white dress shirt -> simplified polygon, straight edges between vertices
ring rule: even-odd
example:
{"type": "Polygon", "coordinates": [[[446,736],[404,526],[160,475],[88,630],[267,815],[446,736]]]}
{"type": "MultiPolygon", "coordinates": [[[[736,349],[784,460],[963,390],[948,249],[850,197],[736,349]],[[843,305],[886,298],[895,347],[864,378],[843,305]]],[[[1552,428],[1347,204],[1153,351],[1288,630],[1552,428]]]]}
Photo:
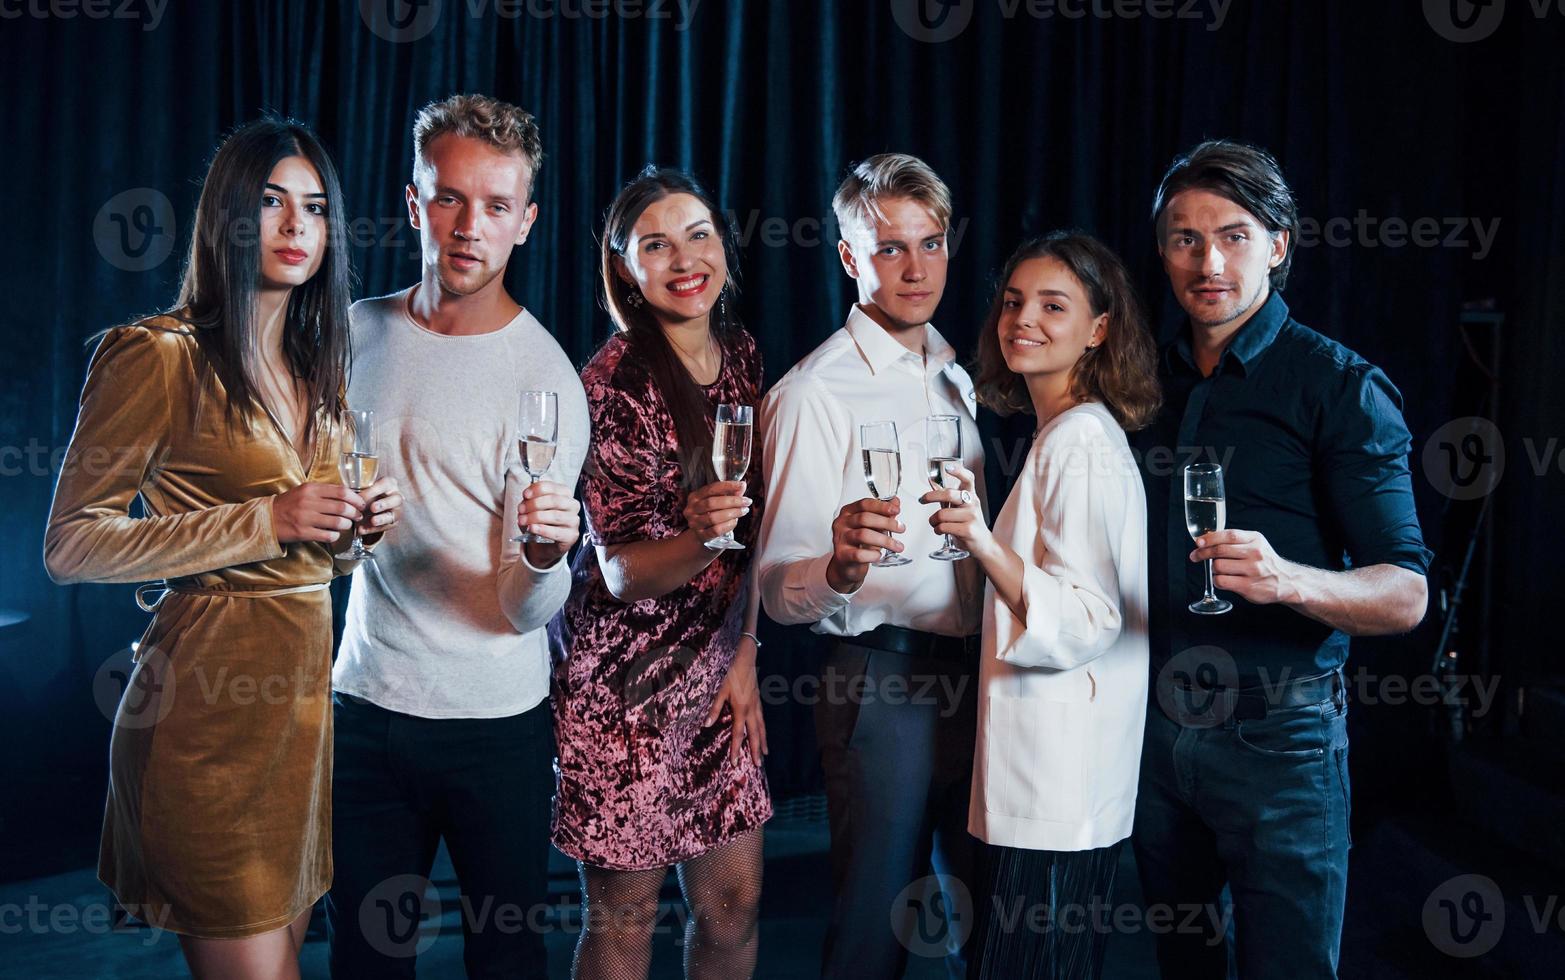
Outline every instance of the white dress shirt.
{"type": "Polygon", "coordinates": [[[767,490],[757,566],[764,607],[771,618],[783,624],[812,623],[815,633],[849,637],[888,624],[950,636],[974,635],[979,627],[982,577],[974,559],[950,562],[927,557],[943,543],[927,522],[935,507],[917,502],[928,489],[923,418],[933,414],[953,414],[960,418],[963,464],[975,474],[980,502],[984,501],[983,452],[975,422],[976,403],[971,379],[957,361],[954,349],[930,325],[924,325],[923,355],[909,350],[855,305],[843,326],[779,380],[761,405],[762,455],[767,490]],[[858,425],[881,420],[895,421],[902,457],[901,516],[907,532],[896,534],[912,564],[870,570],[857,592],[840,594],[827,583],[826,570],[832,555],[831,525],[842,507],[867,496],[858,425]]]}
{"type": "Polygon", "coordinates": [[[1089,402],[1058,414],[1036,437],[1022,473],[994,524],[993,535],[1023,558],[1025,618],[1019,618],[991,587],[986,591],[979,685],[979,724],[968,830],[987,843],[1039,850],[1076,851],[1108,846],[1131,834],[1148,691],[1146,511],[1142,481],[1122,430],[1105,406],[1089,402]]]}

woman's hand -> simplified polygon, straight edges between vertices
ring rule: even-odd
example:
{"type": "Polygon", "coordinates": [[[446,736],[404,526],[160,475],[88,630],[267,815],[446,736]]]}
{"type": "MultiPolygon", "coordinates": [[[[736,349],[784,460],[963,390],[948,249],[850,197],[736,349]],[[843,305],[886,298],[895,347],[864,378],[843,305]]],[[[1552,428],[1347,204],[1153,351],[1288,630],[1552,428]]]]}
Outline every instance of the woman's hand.
{"type": "Polygon", "coordinates": [[[279,544],[302,542],[334,543],[362,517],[366,504],[365,497],[340,484],[305,483],[273,497],[273,527],[279,544]]]}
{"type": "Polygon", "coordinates": [[[386,531],[394,527],[397,521],[397,512],[403,501],[397,482],[391,477],[381,477],[362,493],[366,503],[365,518],[360,524],[360,530],[364,543],[368,546],[378,541],[386,531]]]}
{"type": "Polygon", "coordinates": [[[702,544],[733,530],[737,525],[738,520],[749,513],[752,500],[744,495],[745,483],[738,481],[717,481],[690,492],[683,510],[683,515],[688,527],[702,544]]]}
{"type": "Polygon", "coordinates": [[[750,637],[741,637],[736,656],[724,679],[705,724],[710,725],[717,721],[726,702],[732,713],[732,732],[730,748],[730,762],[737,762],[747,741],[752,759],[757,766],[761,766],[763,756],[768,753],[764,719],[758,690],[756,666],[756,647],[750,637]]]}
{"type": "Polygon", "coordinates": [[[947,463],[945,472],[957,481],[955,489],[931,490],[919,498],[921,503],[932,503],[950,505],[939,507],[928,519],[936,534],[949,534],[956,543],[977,558],[993,550],[994,538],[984,519],[976,492],[974,474],[959,464],[947,463]]]}

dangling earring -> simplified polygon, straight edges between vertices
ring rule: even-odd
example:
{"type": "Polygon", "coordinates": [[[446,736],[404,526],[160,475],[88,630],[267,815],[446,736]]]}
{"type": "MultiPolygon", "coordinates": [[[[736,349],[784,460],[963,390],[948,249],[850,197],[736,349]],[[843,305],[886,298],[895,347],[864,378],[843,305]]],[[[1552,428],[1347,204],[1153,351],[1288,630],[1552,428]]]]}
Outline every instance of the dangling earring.
{"type": "Polygon", "coordinates": [[[627,304],[633,308],[638,309],[642,307],[645,301],[641,292],[632,285],[627,291],[626,300],[627,304]]]}
{"type": "Polygon", "coordinates": [[[726,284],[719,294],[717,308],[717,320],[718,324],[726,324],[726,299],[727,289],[726,284]]]}

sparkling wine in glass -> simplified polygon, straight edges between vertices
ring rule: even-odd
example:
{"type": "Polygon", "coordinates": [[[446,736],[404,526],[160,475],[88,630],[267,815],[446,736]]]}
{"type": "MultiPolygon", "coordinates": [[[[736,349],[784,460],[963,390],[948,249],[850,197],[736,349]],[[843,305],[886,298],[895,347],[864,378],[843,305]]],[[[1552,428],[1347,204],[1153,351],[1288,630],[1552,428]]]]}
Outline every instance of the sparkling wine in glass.
{"type": "MultiPolygon", "coordinates": [[[[946,489],[947,466],[960,464],[962,459],[960,418],[955,415],[931,415],[924,420],[928,478],[931,488],[937,490],[946,489]]],[[[949,535],[944,535],[944,546],[928,556],[938,560],[951,561],[969,558],[969,553],[956,545],[949,535]]],[[[945,508],[951,505],[941,504],[945,508]]]]}
{"type": "MultiPolygon", "coordinates": [[[[712,463],[717,479],[723,481],[743,481],[749,466],[753,441],[753,406],[720,403],[716,411],[712,452],[712,463]]],[[[731,529],[722,535],[705,542],[705,547],[714,550],[743,550],[745,546],[736,540],[731,529]]]]}
{"type": "MultiPolygon", "coordinates": [[[[865,477],[870,493],[876,500],[887,501],[897,498],[901,479],[901,457],[896,427],[894,421],[878,421],[860,425],[860,441],[865,477]]],[[[875,567],[892,567],[909,564],[911,559],[883,547],[881,559],[873,563],[875,567]]]]}
{"type": "MultiPolygon", "coordinates": [[[[524,391],[521,395],[517,432],[518,448],[523,468],[530,477],[530,485],[537,483],[552,465],[557,445],[558,426],[557,395],[554,391],[524,391]]],[[[523,543],[548,540],[525,531],[513,537],[513,541],[523,543]]]]}
{"type": "MultiPolygon", "coordinates": [[[[344,434],[339,460],[339,475],[344,486],[360,494],[374,483],[378,471],[378,457],[375,427],[375,413],[371,411],[348,411],[347,416],[347,430],[344,434]]],[[[360,561],[374,561],[372,552],[363,545],[361,524],[356,523],[353,528],[353,536],[351,548],[334,556],[340,560],[360,561]]]]}
{"type": "MultiPolygon", "coordinates": [[[[1226,510],[1222,469],[1218,464],[1193,464],[1184,469],[1186,527],[1193,540],[1209,533],[1224,530],[1226,526],[1226,510]]],[[[1202,599],[1189,605],[1189,610],[1197,614],[1212,615],[1226,613],[1233,608],[1231,602],[1216,596],[1213,577],[1213,561],[1209,558],[1205,563],[1205,593],[1202,599]]]]}

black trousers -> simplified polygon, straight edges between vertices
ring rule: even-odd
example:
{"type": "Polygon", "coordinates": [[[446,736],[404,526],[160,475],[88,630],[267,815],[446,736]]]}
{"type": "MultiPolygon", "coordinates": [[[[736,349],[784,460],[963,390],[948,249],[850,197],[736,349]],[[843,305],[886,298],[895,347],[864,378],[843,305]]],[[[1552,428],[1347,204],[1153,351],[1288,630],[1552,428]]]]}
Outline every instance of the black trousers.
{"type": "Polygon", "coordinates": [[[1094,980],[1101,976],[1105,941],[1111,926],[1109,903],[1123,840],[1107,847],[1075,852],[1045,851],[986,845],[982,861],[986,895],[978,896],[977,938],[970,964],[969,980],[1008,980],[1025,977],[1040,980],[1094,980]]]}
{"type": "Polygon", "coordinates": [[[428,879],[440,839],[444,837],[459,883],[466,974],[470,978],[544,978],[547,965],[541,925],[546,922],[548,838],[553,779],[553,724],[547,700],[519,715],[494,719],[425,719],[394,712],[342,693],[334,697],[333,851],[335,871],[326,906],[333,980],[414,977],[416,955],[433,943],[441,925],[441,908],[428,879]]]}
{"type": "Polygon", "coordinates": [[[815,717],[829,807],[833,902],[823,953],[824,980],[890,980],[901,976],[910,955],[944,959],[947,977],[963,977],[971,926],[964,899],[971,891],[977,842],[966,830],[976,731],[976,670],[960,663],[857,646],[848,641],[836,643],[824,662],[815,717]]]}

